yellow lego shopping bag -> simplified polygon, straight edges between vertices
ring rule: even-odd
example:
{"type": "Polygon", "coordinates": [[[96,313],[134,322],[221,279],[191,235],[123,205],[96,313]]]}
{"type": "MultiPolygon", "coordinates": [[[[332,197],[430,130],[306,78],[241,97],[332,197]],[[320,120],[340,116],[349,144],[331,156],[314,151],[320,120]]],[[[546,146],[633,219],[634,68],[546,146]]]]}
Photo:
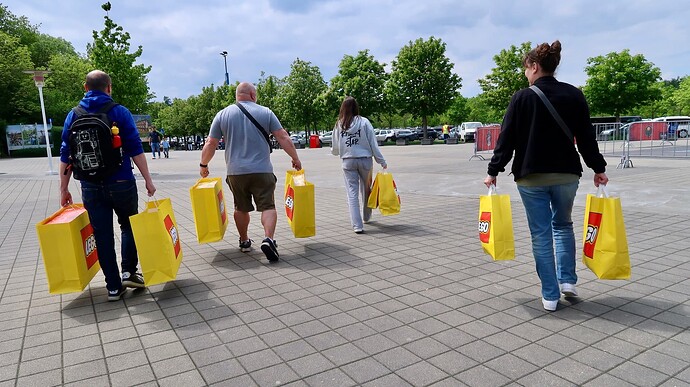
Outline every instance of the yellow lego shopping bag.
{"type": "Polygon", "coordinates": [[[219,241],[223,239],[229,220],[227,215],[222,186],[222,182],[221,178],[200,178],[195,185],[190,188],[190,195],[198,243],[207,243],[219,241]]]}
{"type": "Polygon", "coordinates": [[[130,216],[130,221],[136,245],[143,276],[146,287],[174,280],[176,276],[183,257],[178,229],[170,198],[160,199],[147,202],[146,209],[138,214],[130,216]]]}
{"type": "Polygon", "coordinates": [[[629,279],[631,275],[631,267],[626,234],[620,199],[619,197],[609,197],[604,185],[600,185],[596,196],[588,193],[586,201],[583,236],[583,262],[599,279],[629,279]]]}
{"type": "Polygon", "coordinates": [[[380,213],[385,216],[400,214],[401,203],[400,198],[397,192],[397,186],[391,173],[385,172],[378,172],[373,182],[371,191],[367,200],[367,206],[370,208],[379,208],[380,213]]]}
{"type": "Polygon", "coordinates": [[[479,216],[478,223],[479,238],[483,249],[486,253],[492,256],[494,260],[511,260],[515,258],[514,236],[513,231],[511,205],[509,195],[496,195],[495,186],[492,185],[487,195],[480,196],[479,216]]]}
{"type": "Polygon", "coordinates": [[[287,219],[295,237],[300,238],[310,237],[316,235],[315,216],[315,206],[314,185],[306,180],[304,176],[304,170],[296,171],[292,170],[288,170],[286,176],[284,200],[287,219]]]}
{"type": "Polygon", "coordinates": [[[98,254],[92,227],[87,213],[82,204],[75,204],[60,209],[56,212],[36,225],[37,232],[50,292],[52,294],[59,294],[83,291],[99,270],[98,254]]]}

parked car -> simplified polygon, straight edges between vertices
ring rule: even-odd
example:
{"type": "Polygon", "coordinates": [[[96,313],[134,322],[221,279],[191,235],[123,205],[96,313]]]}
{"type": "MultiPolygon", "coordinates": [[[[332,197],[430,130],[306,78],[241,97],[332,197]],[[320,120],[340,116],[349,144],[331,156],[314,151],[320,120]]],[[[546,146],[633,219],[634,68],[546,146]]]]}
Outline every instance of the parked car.
{"type": "Polygon", "coordinates": [[[395,130],[393,129],[380,129],[376,135],[377,142],[380,142],[395,141],[395,130]]]}
{"type": "Polygon", "coordinates": [[[319,139],[321,146],[328,145],[329,147],[332,143],[332,131],[331,131],[323,133],[319,137],[319,139]]]}
{"type": "Polygon", "coordinates": [[[668,116],[666,117],[661,117],[655,118],[651,121],[658,122],[667,122],[668,126],[669,136],[677,138],[687,138],[689,134],[690,124],[690,116],[668,116]]]}
{"type": "Polygon", "coordinates": [[[294,134],[290,136],[292,140],[294,146],[298,149],[304,148],[306,145],[306,137],[295,134],[294,134]]]}
{"type": "Polygon", "coordinates": [[[419,139],[417,133],[407,129],[401,129],[395,134],[396,139],[405,139],[409,141],[414,141],[419,139]]]}
{"type": "MultiPolygon", "coordinates": [[[[427,137],[433,139],[442,138],[442,135],[435,129],[437,128],[428,127],[427,130],[427,137]]],[[[418,138],[423,138],[423,128],[419,128],[415,130],[415,134],[416,133],[418,138]]]]}
{"type": "Polygon", "coordinates": [[[476,129],[484,125],[480,122],[464,122],[460,125],[459,132],[459,137],[462,141],[467,142],[475,140],[476,133],[476,129]]]}

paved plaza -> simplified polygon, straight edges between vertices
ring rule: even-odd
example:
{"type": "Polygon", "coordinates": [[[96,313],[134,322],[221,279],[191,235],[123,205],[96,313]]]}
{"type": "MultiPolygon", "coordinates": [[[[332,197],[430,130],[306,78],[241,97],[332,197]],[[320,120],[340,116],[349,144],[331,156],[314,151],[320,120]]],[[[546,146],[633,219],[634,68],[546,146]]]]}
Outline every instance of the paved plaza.
{"type": "MultiPolygon", "coordinates": [[[[362,236],[351,232],[340,161],[326,149],[299,149],[307,180],[315,184],[317,236],[295,240],[280,206],[276,238],[282,261],[270,265],[258,247],[263,234],[257,214],[253,216],[249,231],[256,247],[250,254],[238,251],[235,225],[231,223],[222,242],[197,244],[188,189],[198,180],[200,151],[171,151],[171,159],[148,159],[159,198],[171,198],[185,255],[176,281],[126,293],[120,302],[107,302],[104,279],[100,272],[81,294],[49,295],[35,225],[59,208],[59,178],[48,174],[48,159],[0,159],[0,386],[203,386],[506,386],[690,386],[690,160],[635,158],[634,168],[616,169],[618,158],[609,158],[610,193],[621,197],[632,263],[631,281],[600,281],[578,260],[580,298],[571,303],[562,299],[557,312],[543,311],[525,215],[512,178],[505,172],[498,177],[498,192],[511,194],[517,259],[495,262],[482,251],[477,232],[478,197],[487,191],[483,184],[487,161],[470,159],[473,144],[435,146],[386,146],[381,149],[397,184],[402,202],[401,214],[384,217],[376,211],[362,236]]],[[[581,244],[585,194],[596,192],[588,169],[581,181],[574,212],[576,239],[581,244]]],[[[271,155],[278,179],[277,200],[280,205],[285,174],[291,163],[283,151],[271,155]]],[[[209,168],[212,177],[225,176],[223,152],[217,152],[209,168]]],[[[69,186],[76,202],[81,202],[78,184],[73,179],[69,186]]],[[[143,180],[139,179],[140,210],[146,202],[143,180]]],[[[224,187],[229,206],[233,202],[228,187],[224,187]]]]}

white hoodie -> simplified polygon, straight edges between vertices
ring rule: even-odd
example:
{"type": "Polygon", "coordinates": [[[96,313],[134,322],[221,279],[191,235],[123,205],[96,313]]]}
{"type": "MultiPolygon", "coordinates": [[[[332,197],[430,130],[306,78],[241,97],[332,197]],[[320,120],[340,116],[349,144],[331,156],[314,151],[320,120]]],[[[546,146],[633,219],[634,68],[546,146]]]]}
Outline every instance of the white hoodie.
{"type": "Polygon", "coordinates": [[[339,155],[341,159],[352,158],[374,157],[375,161],[383,167],[386,167],[386,162],[378,146],[374,132],[373,127],[367,118],[359,116],[355,116],[349,129],[343,132],[339,121],[333,131],[332,142],[332,148],[331,150],[333,155],[339,155]]]}

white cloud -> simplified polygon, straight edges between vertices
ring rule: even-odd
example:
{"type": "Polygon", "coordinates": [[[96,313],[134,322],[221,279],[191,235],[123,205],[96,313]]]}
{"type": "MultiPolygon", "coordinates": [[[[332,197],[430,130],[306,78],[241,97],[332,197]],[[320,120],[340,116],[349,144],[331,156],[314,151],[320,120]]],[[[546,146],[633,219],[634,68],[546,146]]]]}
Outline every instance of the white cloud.
{"type": "MultiPolygon", "coordinates": [[[[462,95],[472,96],[481,92],[476,81],[488,73],[494,65],[492,58],[501,50],[528,41],[539,43],[560,39],[563,45],[563,58],[558,74],[559,79],[579,85],[586,81],[585,67],[587,58],[625,49],[642,54],[661,69],[665,78],[688,75],[687,64],[690,60],[686,22],[690,19],[690,8],[675,0],[630,0],[626,1],[576,0],[557,2],[542,0],[498,0],[481,2],[470,0],[351,0],[346,2],[318,0],[215,0],[200,2],[153,0],[111,0],[110,17],[130,33],[132,47],[142,45],[144,50],[140,62],[153,67],[149,77],[150,87],[160,100],[164,96],[185,98],[200,92],[202,87],[223,82],[225,69],[220,51],[228,50],[228,70],[231,82],[247,80],[257,81],[261,71],[281,77],[289,73],[291,63],[298,57],[320,67],[326,82],[336,75],[339,62],[345,54],[352,55],[366,48],[377,60],[390,64],[402,46],[415,39],[435,36],[447,43],[447,55],[455,64],[455,70],[463,79],[462,95]]],[[[97,1],[67,0],[47,2],[36,0],[12,0],[3,2],[14,15],[25,16],[34,24],[41,24],[39,31],[71,41],[78,52],[85,52],[93,30],[102,30],[104,12],[97,1]]]]}

